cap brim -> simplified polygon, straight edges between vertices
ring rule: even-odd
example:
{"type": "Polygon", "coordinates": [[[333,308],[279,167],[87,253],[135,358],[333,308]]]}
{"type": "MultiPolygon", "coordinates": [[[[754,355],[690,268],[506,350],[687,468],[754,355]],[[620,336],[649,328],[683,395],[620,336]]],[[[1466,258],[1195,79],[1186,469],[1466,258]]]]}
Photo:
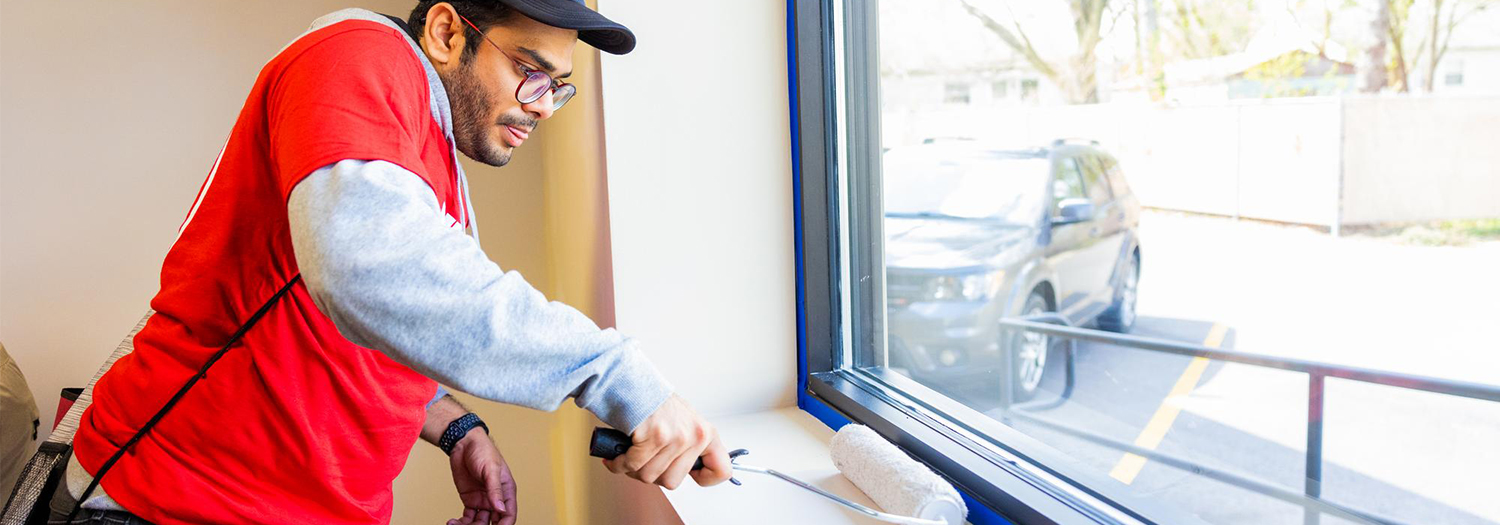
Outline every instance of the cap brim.
{"type": "Polygon", "coordinates": [[[580,2],[569,0],[500,0],[505,4],[542,23],[555,27],[577,30],[582,41],[605,52],[618,55],[629,53],[635,46],[635,37],[628,28],[605,17],[580,2]]]}

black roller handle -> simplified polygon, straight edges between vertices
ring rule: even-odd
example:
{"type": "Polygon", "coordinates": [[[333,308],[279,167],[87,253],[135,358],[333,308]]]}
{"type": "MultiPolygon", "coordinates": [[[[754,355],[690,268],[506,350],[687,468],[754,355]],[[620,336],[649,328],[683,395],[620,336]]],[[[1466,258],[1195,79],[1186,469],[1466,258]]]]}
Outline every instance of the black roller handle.
{"type": "MultiPolygon", "coordinates": [[[[614,429],[603,427],[596,427],[592,434],[590,445],[590,456],[606,459],[613,459],[626,453],[633,443],[630,437],[625,433],[614,429]]],[[[696,460],[692,470],[698,470],[703,468],[703,462],[701,457],[696,460]]]]}

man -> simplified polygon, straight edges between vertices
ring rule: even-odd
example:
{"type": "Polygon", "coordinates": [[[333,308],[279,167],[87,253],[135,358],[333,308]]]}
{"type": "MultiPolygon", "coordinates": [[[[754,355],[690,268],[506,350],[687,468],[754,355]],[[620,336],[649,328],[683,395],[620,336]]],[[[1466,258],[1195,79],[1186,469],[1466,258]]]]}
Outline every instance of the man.
{"type": "Polygon", "coordinates": [[[450,524],[515,522],[515,482],[481,422],[442,391],[439,382],[487,399],[550,410],[569,397],[614,427],[631,433],[634,445],[627,455],[604,463],[611,471],[675,489],[700,456],[706,467],[690,474],[702,486],[729,478],[729,459],[713,428],[680,399],[630,340],[560,303],[550,303],[514,272],[504,273],[481,252],[458,154],[502,167],[539,123],[561,109],[576,89],[565,83],[577,39],[618,55],[635,46],[630,31],[573,0],[422,0],[406,21],[356,9],[324,16],[265,66],[163,264],[161,289],[151,304],[156,313],[134,340],[135,348],[96,383],[94,403],[83,415],[65,485],[53,500],[57,522],[82,498],[80,517],[139,523],[383,523],[391,519],[391,484],[418,436],[448,451],[465,513],[450,524]],[[214,354],[231,341],[226,354],[122,458],[101,474],[102,467],[214,354]]]}

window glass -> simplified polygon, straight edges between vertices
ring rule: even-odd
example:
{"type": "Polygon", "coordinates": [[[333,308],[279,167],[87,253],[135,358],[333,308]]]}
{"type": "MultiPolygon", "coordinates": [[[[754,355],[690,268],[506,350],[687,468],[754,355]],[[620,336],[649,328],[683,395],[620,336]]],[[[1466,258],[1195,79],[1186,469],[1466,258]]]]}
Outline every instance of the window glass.
{"type": "Polygon", "coordinates": [[[1120,197],[1126,196],[1130,193],[1130,189],[1120,168],[1117,160],[1107,154],[1099,155],[1099,160],[1108,180],[1113,195],[1120,197]]]}
{"type": "Polygon", "coordinates": [[[1464,82],[1464,62],[1460,60],[1452,60],[1448,67],[1443,79],[1446,86],[1462,86],[1464,82]]]}
{"type": "Polygon", "coordinates": [[[1097,155],[1093,154],[1084,154],[1074,159],[1080,164],[1083,170],[1083,176],[1090,200],[1097,206],[1102,207],[1111,201],[1113,197],[1108,186],[1102,165],[1097,155]]]}
{"type": "Polygon", "coordinates": [[[970,104],[970,85],[962,82],[949,82],[944,85],[944,96],[943,101],[948,104],[970,104]]]}
{"type": "Polygon", "coordinates": [[[878,0],[839,2],[842,57],[827,69],[840,80],[837,110],[804,106],[799,117],[827,124],[831,235],[806,251],[831,253],[830,312],[838,347],[835,369],[871,377],[900,397],[900,407],[921,407],[995,456],[1036,468],[1071,506],[1162,523],[1499,523],[1500,361],[1492,332],[1500,287],[1500,198],[1496,198],[1493,137],[1500,133],[1500,78],[1475,65],[1500,60],[1500,12],[1471,1],[1225,2],[1198,0],[1045,2],[878,0]],[[1066,226],[1048,220],[1062,200],[1080,198],[1108,208],[1107,219],[1066,226]]]}
{"type": "Polygon", "coordinates": [[[1066,199],[1077,198],[1087,198],[1083,175],[1075,158],[1061,158],[1057,163],[1056,177],[1053,182],[1053,201],[1059,205],[1066,199]]]}
{"type": "Polygon", "coordinates": [[[890,150],[885,156],[884,174],[885,217],[890,218],[943,218],[999,221],[1026,224],[1041,216],[1048,161],[1033,155],[926,146],[890,150]]]}

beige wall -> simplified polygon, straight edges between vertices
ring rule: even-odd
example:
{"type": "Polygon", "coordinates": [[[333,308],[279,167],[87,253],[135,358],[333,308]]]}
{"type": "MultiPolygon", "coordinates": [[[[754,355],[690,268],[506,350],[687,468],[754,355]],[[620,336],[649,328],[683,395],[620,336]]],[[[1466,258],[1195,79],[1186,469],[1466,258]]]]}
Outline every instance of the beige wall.
{"type": "MultiPolygon", "coordinates": [[[[638,338],[681,393],[708,414],[727,414],[792,404],[796,370],[783,3],[734,1],[706,11],[701,4],[607,1],[601,10],[636,29],[642,43],[634,54],[603,60],[608,87],[600,86],[596,51],[581,45],[575,59],[580,98],[536,132],[512,165],[500,170],[469,165],[485,249],[503,268],[520,270],[538,289],[638,338]],[[668,100],[658,96],[664,71],[703,87],[668,100]],[[705,23],[683,27],[677,12],[691,7],[705,23]],[[605,98],[616,102],[608,113],[599,108],[605,98]]],[[[59,388],[83,383],[156,292],[160,262],[262,64],[316,16],[347,5],[323,0],[268,4],[161,0],[129,3],[91,0],[65,3],[0,2],[0,337],[29,376],[44,414],[53,412],[59,388]]],[[[608,473],[583,453],[596,419],[568,403],[554,414],[464,399],[489,422],[518,479],[523,524],[678,523],[660,490],[608,473]]],[[[397,484],[394,523],[434,523],[455,515],[457,507],[445,458],[433,447],[418,445],[397,484]]],[[[367,0],[364,6],[400,14],[412,5],[406,0],[367,0]]]]}
{"type": "Polygon", "coordinates": [[[638,49],[625,57],[610,57],[603,62],[604,93],[616,314],[620,330],[635,336],[680,392],[708,415],[733,414],[791,405],[795,402],[796,366],[795,295],[785,7],[784,1],[724,2],[601,0],[600,10],[630,25],[640,37],[638,49]]]}

